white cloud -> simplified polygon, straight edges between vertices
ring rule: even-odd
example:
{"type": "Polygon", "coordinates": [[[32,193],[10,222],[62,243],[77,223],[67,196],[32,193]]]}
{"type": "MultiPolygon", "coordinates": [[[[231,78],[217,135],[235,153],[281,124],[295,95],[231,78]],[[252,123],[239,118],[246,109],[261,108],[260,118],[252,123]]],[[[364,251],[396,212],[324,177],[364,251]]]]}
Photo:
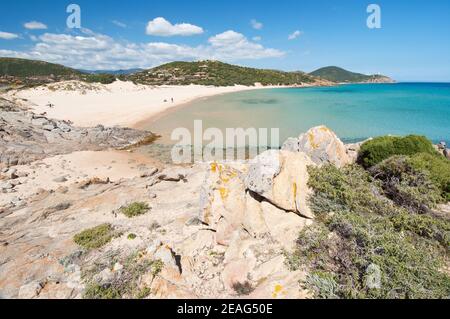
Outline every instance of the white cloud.
{"type": "Polygon", "coordinates": [[[0,31],[0,39],[9,40],[15,39],[19,37],[18,35],[13,33],[5,32],[0,31]]]}
{"type": "Polygon", "coordinates": [[[122,22],[117,20],[110,21],[113,23],[113,24],[119,27],[123,28],[127,28],[127,24],[126,24],[122,22]]]}
{"type": "Polygon", "coordinates": [[[189,36],[201,34],[205,31],[201,27],[186,23],[176,24],[174,25],[162,17],[158,17],[151,21],[149,21],[145,32],[149,35],[166,37],[175,36],[189,36]]]}
{"type": "Polygon", "coordinates": [[[47,25],[46,25],[43,23],[35,21],[31,21],[26,23],[25,22],[24,26],[26,29],[33,30],[40,30],[47,29],[47,25]]]}
{"type": "Polygon", "coordinates": [[[258,42],[262,40],[262,37],[260,36],[256,36],[252,38],[253,41],[257,41],[258,42]]]}
{"type": "Polygon", "coordinates": [[[255,59],[281,57],[286,53],[276,49],[266,48],[249,40],[243,35],[232,30],[211,37],[207,44],[196,46],[181,45],[162,42],[138,43],[129,43],[119,42],[108,36],[95,33],[89,30],[82,30],[82,35],[58,34],[46,33],[37,38],[37,42],[27,51],[0,50],[0,56],[16,57],[41,60],[61,64],[79,69],[100,70],[118,69],[145,68],[153,67],[170,61],[191,61],[209,59],[213,59],[230,62],[248,59],[255,59]]]}
{"type": "Polygon", "coordinates": [[[231,30],[222,33],[210,38],[209,42],[212,46],[212,56],[219,60],[223,59],[224,60],[234,61],[240,59],[256,59],[274,57],[282,57],[285,53],[277,49],[265,48],[260,44],[249,41],[244,35],[231,30]]]}
{"type": "Polygon", "coordinates": [[[253,28],[257,30],[261,30],[263,27],[263,23],[256,21],[258,20],[252,19],[250,22],[253,28]]]}
{"type": "Polygon", "coordinates": [[[288,37],[289,40],[293,40],[296,39],[302,35],[304,33],[301,31],[297,30],[295,31],[291,34],[288,37]]]}

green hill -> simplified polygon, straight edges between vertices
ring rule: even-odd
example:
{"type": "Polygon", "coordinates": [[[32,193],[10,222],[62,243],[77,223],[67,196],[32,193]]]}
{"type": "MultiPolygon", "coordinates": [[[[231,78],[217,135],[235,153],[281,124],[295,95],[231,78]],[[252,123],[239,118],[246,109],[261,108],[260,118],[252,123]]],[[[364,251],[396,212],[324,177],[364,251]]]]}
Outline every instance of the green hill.
{"type": "Polygon", "coordinates": [[[82,73],[76,70],[60,65],[41,61],[21,59],[15,58],[0,58],[0,76],[11,76],[21,78],[41,76],[45,77],[46,76],[62,77],[71,76],[80,76],[82,73]]]}
{"type": "Polygon", "coordinates": [[[366,82],[393,82],[390,78],[379,75],[366,75],[352,72],[336,67],[328,67],[320,69],[309,74],[302,72],[288,72],[266,69],[260,69],[238,66],[216,61],[180,62],[169,63],[147,70],[131,74],[91,74],[60,65],[41,61],[12,58],[0,58],[0,84],[5,83],[10,85],[31,86],[66,80],[80,80],[88,82],[97,82],[106,84],[114,82],[117,77],[123,80],[130,80],[136,83],[151,85],[187,85],[191,84],[221,86],[245,85],[252,86],[258,83],[265,86],[270,85],[299,85],[303,84],[326,85],[332,82],[338,83],[343,82],[351,83],[366,82]]]}
{"type": "Polygon", "coordinates": [[[388,77],[381,75],[368,75],[357,73],[351,72],[341,68],[332,66],[322,68],[310,73],[310,75],[322,78],[332,82],[341,83],[361,83],[377,82],[381,83],[392,82],[394,81],[388,77]]]}
{"type": "Polygon", "coordinates": [[[106,84],[114,82],[116,79],[116,75],[106,73],[102,74],[98,73],[94,74],[90,74],[61,65],[42,61],[12,58],[6,58],[0,57],[0,84],[16,85],[23,86],[33,86],[67,80],[80,80],[92,83],[101,83],[106,84]]]}
{"type": "Polygon", "coordinates": [[[258,83],[265,85],[292,85],[306,83],[314,83],[320,80],[315,77],[302,72],[287,72],[272,70],[250,68],[232,65],[217,61],[201,61],[197,62],[173,62],[148,70],[125,77],[137,83],[155,85],[183,85],[192,84],[221,86],[244,85],[252,86],[258,83]]]}

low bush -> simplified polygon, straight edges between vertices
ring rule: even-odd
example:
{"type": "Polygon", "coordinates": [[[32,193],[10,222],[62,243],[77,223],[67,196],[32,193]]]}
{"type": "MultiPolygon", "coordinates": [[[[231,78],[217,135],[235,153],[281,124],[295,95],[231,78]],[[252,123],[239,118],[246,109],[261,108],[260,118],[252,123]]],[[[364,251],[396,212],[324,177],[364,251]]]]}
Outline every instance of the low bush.
{"type": "Polygon", "coordinates": [[[339,286],[334,277],[334,274],[320,271],[315,271],[310,274],[308,274],[305,283],[304,287],[311,290],[317,298],[326,299],[338,299],[337,291],[339,290],[339,286]]]}
{"type": "MultiPolygon", "coordinates": [[[[114,272],[114,276],[106,283],[98,284],[96,277],[99,271],[103,270],[105,265],[101,267],[96,266],[92,269],[84,270],[84,274],[83,278],[86,283],[86,288],[83,294],[83,299],[142,299],[148,296],[152,292],[142,280],[143,276],[150,273],[155,278],[162,270],[164,263],[160,260],[152,260],[140,252],[136,252],[127,257],[123,264],[123,270],[114,272]]],[[[114,264],[118,261],[115,260],[110,263],[114,264]]]]}
{"type": "Polygon", "coordinates": [[[148,212],[150,208],[148,204],[143,202],[135,202],[127,206],[121,208],[120,210],[126,217],[131,218],[139,216],[144,214],[148,212]]]}
{"type": "Polygon", "coordinates": [[[126,237],[130,240],[133,240],[137,238],[137,235],[133,233],[131,233],[126,237]]]}
{"type": "Polygon", "coordinates": [[[410,135],[411,136],[401,137],[388,136],[378,137],[366,142],[361,147],[358,156],[358,161],[364,168],[369,168],[395,155],[412,155],[420,153],[437,154],[437,152],[430,141],[426,138],[422,136],[410,135]]]}
{"type": "Polygon", "coordinates": [[[94,249],[99,248],[105,245],[111,241],[117,234],[114,229],[110,224],[103,224],[98,226],[84,231],[74,236],[73,240],[77,244],[87,249],[94,249]]]}
{"type": "Polygon", "coordinates": [[[119,291],[110,285],[102,285],[91,283],[92,284],[88,284],[84,292],[83,297],[85,299],[121,299],[121,295],[119,291]]]}
{"type": "Polygon", "coordinates": [[[111,74],[90,74],[86,76],[85,77],[85,81],[89,83],[93,83],[110,84],[116,81],[116,76],[111,74]]]}
{"type": "Polygon", "coordinates": [[[431,180],[427,171],[413,167],[409,158],[405,156],[394,156],[369,169],[373,177],[381,181],[383,191],[388,198],[394,201],[397,205],[409,208],[412,212],[423,213],[427,213],[431,208],[435,208],[438,203],[442,202],[441,190],[431,180]]]}
{"type": "MultiPolygon", "coordinates": [[[[402,206],[404,202],[396,203],[387,197],[383,179],[375,178],[356,164],[339,170],[329,164],[320,168],[309,168],[310,176],[309,185],[314,191],[310,200],[312,208],[317,216],[317,222],[303,230],[298,239],[296,249],[286,260],[292,270],[305,268],[310,272],[303,284],[318,298],[447,298],[450,294],[450,277],[445,270],[448,257],[450,220],[427,214],[418,214],[411,211],[409,206],[402,206]]],[[[398,171],[387,165],[389,173],[398,171]]],[[[416,187],[408,182],[408,187],[416,187]]],[[[399,164],[395,161],[389,164],[399,164]]],[[[430,204],[424,199],[425,204],[430,204]]]]}
{"type": "Polygon", "coordinates": [[[415,168],[426,172],[429,174],[429,178],[440,188],[443,197],[446,202],[450,201],[450,161],[444,157],[439,154],[438,155],[423,153],[419,153],[421,154],[416,154],[411,157],[410,160],[411,165],[415,168]]]}
{"type": "Polygon", "coordinates": [[[247,281],[243,283],[237,282],[232,285],[233,290],[235,291],[238,296],[246,296],[251,294],[255,289],[250,282],[247,281]]]}

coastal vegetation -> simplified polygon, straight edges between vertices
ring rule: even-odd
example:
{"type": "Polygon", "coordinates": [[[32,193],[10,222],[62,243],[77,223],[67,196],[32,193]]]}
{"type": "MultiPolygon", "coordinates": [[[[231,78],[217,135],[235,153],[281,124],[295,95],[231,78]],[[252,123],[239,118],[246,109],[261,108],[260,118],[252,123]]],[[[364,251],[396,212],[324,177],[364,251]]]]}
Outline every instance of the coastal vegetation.
{"type": "Polygon", "coordinates": [[[450,294],[450,277],[447,270],[450,244],[450,221],[446,215],[436,213],[437,204],[449,202],[445,188],[448,184],[450,161],[436,152],[425,138],[412,136],[404,138],[384,137],[365,143],[361,149],[360,158],[369,159],[364,166],[356,164],[340,168],[330,165],[309,168],[310,177],[309,185],[314,190],[309,202],[318,222],[300,232],[295,252],[288,255],[288,264],[292,270],[307,267],[309,274],[302,284],[313,292],[316,298],[447,298],[450,294]]]}
{"type": "Polygon", "coordinates": [[[50,63],[42,61],[22,59],[16,58],[6,58],[0,57],[0,74],[1,76],[30,77],[49,76],[60,77],[64,77],[79,76],[82,74],[80,71],[57,64],[50,63]]]}
{"type": "Polygon", "coordinates": [[[131,218],[139,216],[144,214],[148,212],[150,208],[148,204],[147,203],[139,202],[134,202],[127,206],[121,208],[120,210],[126,217],[131,218]]]}
{"type": "Polygon", "coordinates": [[[77,244],[82,247],[86,249],[96,249],[102,247],[108,243],[117,235],[112,225],[110,224],[103,224],[96,227],[85,230],[78,234],[74,236],[73,240],[77,244]]]}
{"type": "Polygon", "coordinates": [[[371,167],[394,155],[412,155],[418,153],[438,154],[434,148],[432,143],[426,138],[422,136],[410,135],[411,136],[401,137],[388,136],[378,137],[364,143],[361,147],[358,160],[365,168],[371,167]]]}
{"type": "Polygon", "coordinates": [[[320,80],[315,77],[302,72],[288,72],[250,68],[233,65],[217,61],[200,61],[198,62],[174,62],[128,76],[127,78],[137,83],[153,85],[187,85],[191,84],[221,86],[243,85],[252,86],[256,83],[263,85],[300,85],[303,83],[314,83],[320,80]]]}
{"type": "Polygon", "coordinates": [[[93,74],[83,75],[83,79],[84,78],[86,82],[91,83],[110,84],[116,81],[116,76],[111,74],[101,73],[103,74],[93,74]]]}
{"type": "Polygon", "coordinates": [[[338,82],[389,82],[390,79],[383,76],[375,75],[369,76],[357,73],[353,73],[336,67],[327,67],[308,74],[300,71],[288,72],[276,70],[251,68],[228,64],[218,61],[172,62],[147,70],[138,69],[126,71],[89,71],[77,70],[57,64],[42,61],[12,58],[0,58],[0,83],[22,86],[34,86],[68,80],[77,80],[92,83],[110,84],[118,79],[146,85],[188,85],[192,84],[218,86],[227,86],[240,85],[253,86],[257,83],[261,85],[300,85],[304,84],[319,85],[325,85],[338,82]]]}
{"type": "Polygon", "coordinates": [[[246,296],[251,294],[255,289],[250,282],[246,281],[247,282],[241,283],[237,282],[233,284],[232,288],[236,293],[239,296],[246,296]]]}
{"type": "Polygon", "coordinates": [[[330,66],[328,67],[324,67],[310,73],[310,75],[324,79],[332,82],[339,83],[363,83],[368,82],[366,83],[377,82],[392,82],[391,78],[381,75],[366,75],[364,74],[351,72],[341,68],[334,66],[330,66]]]}
{"type": "Polygon", "coordinates": [[[123,265],[116,263],[112,259],[108,265],[101,265],[102,267],[107,266],[107,274],[100,280],[96,274],[98,274],[98,266],[91,269],[85,269],[83,273],[84,280],[87,284],[83,296],[84,299],[120,299],[124,298],[135,299],[143,299],[150,295],[151,289],[142,281],[142,277],[150,270],[153,279],[158,276],[165,264],[160,260],[153,260],[149,258],[141,253],[133,253],[125,259],[123,265]],[[119,274],[126,274],[121,276],[119,274]]]}
{"type": "Polygon", "coordinates": [[[112,74],[90,74],[61,65],[42,61],[13,58],[4,58],[0,57],[0,83],[5,83],[10,85],[27,86],[34,86],[68,80],[78,80],[90,83],[110,84],[116,80],[116,76],[112,74]]]}
{"type": "Polygon", "coordinates": [[[368,169],[373,167],[390,158],[392,160],[385,163],[385,169],[387,164],[396,169],[398,173],[404,173],[398,170],[404,169],[412,173],[412,171],[419,172],[428,178],[440,192],[443,200],[450,200],[450,161],[441,155],[434,147],[431,141],[422,136],[411,135],[404,137],[397,137],[389,136],[379,137],[364,143],[359,151],[358,160],[359,164],[368,169]],[[399,157],[391,158],[396,155],[405,157],[397,158],[399,157]]]}

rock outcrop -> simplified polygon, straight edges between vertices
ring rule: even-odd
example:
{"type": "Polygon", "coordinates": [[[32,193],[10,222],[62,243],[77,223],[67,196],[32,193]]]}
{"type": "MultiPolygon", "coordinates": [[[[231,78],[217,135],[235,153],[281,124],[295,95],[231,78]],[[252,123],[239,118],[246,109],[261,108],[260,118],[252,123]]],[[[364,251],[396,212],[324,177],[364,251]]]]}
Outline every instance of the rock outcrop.
{"type": "Polygon", "coordinates": [[[123,148],[137,143],[153,135],[152,133],[125,128],[114,127],[112,128],[106,128],[100,125],[92,128],[80,128],[72,126],[69,122],[49,119],[43,115],[37,115],[30,112],[23,111],[16,107],[14,103],[4,99],[0,99],[0,108],[2,111],[0,115],[0,165],[9,166],[20,165],[25,164],[51,156],[70,153],[76,151],[85,151],[90,150],[94,151],[112,148],[123,148]]]}
{"type": "Polygon", "coordinates": [[[307,198],[310,193],[307,185],[308,181],[308,176],[307,167],[314,164],[306,154],[301,152],[294,152],[271,150],[261,154],[251,161],[248,174],[245,180],[246,188],[252,192],[255,193],[279,208],[289,212],[294,212],[308,218],[313,218],[312,214],[307,204],[307,198]]]}
{"type": "MultiPolygon", "coordinates": [[[[294,249],[300,231],[315,222],[308,204],[308,166],[332,163],[338,166],[347,164],[348,156],[335,134],[325,128],[316,128],[297,139],[290,139],[283,150],[272,150],[264,152],[251,161],[199,163],[189,167],[168,166],[163,168],[147,167],[141,172],[138,163],[133,162],[137,172],[126,179],[112,169],[107,171],[109,176],[98,176],[100,170],[85,172],[85,176],[66,176],[63,172],[71,167],[71,175],[78,174],[66,159],[55,171],[46,187],[29,193],[23,190],[32,188],[34,171],[55,169],[45,160],[18,168],[10,167],[1,170],[2,186],[16,191],[5,190],[5,196],[11,197],[11,204],[0,211],[0,254],[0,298],[80,298],[91,283],[106,287],[112,283],[121,283],[138,277],[138,288],[149,298],[238,298],[243,296],[251,298],[306,298],[309,294],[299,283],[306,279],[303,271],[291,272],[286,264],[285,252],[294,249]],[[82,231],[105,223],[110,224],[118,235],[99,249],[83,249],[75,244],[72,237],[82,231]],[[119,209],[133,202],[145,202],[150,208],[147,214],[129,219],[119,209]],[[151,267],[131,268],[136,273],[130,273],[130,257],[143,261],[158,261],[158,270],[151,267]],[[31,172],[27,178],[21,177],[24,172],[31,172]],[[92,274],[91,278],[82,275],[92,274]]],[[[7,111],[0,116],[9,126],[5,128],[0,147],[10,147],[12,154],[23,152],[17,144],[24,144],[24,154],[30,158],[50,155],[54,152],[70,151],[75,144],[87,147],[101,140],[104,147],[119,146],[141,136],[134,131],[101,128],[83,129],[74,128],[68,123],[49,120],[20,111],[12,112],[7,111]]],[[[126,292],[122,297],[130,297],[126,292]]]]}
{"type": "Polygon", "coordinates": [[[325,126],[321,126],[310,129],[308,132],[300,135],[298,139],[292,138],[288,139],[281,149],[292,152],[302,152],[308,155],[314,163],[319,165],[327,163],[330,163],[338,167],[342,167],[352,162],[352,158],[350,157],[344,144],[336,135],[335,133],[325,126]]]}

